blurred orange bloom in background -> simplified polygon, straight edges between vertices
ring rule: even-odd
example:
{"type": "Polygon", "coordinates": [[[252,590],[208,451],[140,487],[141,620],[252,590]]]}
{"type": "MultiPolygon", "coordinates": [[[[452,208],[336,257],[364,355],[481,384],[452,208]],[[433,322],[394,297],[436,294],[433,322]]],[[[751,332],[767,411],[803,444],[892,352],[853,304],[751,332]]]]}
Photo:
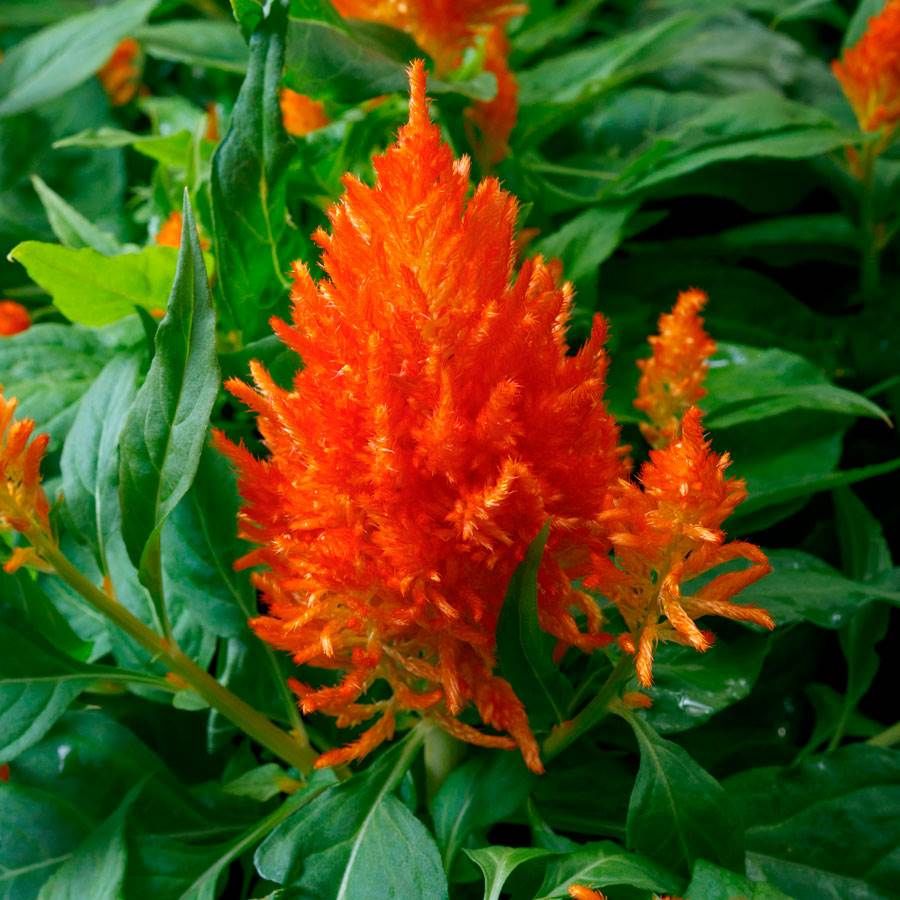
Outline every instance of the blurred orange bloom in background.
{"type": "Polygon", "coordinates": [[[29,312],[23,305],[11,300],[0,300],[0,336],[10,336],[27,330],[31,325],[31,320],[29,312]]]}
{"type": "Polygon", "coordinates": [[[136,39],[128,37],[122,40],[116,47],[110,57],[97,73],[98,77],[112,104],[116,106],[124,105],[132,100],[140,87],[140,46],[136,39]]]}
{"type": "Polygon", "coordinates": [[[284,88],[280,91],[279,98],[283,125],[288,134],[295,136],[303,136],[329,124],[330,120],[325,111],[324,103],[288,88],[284,88]]]}

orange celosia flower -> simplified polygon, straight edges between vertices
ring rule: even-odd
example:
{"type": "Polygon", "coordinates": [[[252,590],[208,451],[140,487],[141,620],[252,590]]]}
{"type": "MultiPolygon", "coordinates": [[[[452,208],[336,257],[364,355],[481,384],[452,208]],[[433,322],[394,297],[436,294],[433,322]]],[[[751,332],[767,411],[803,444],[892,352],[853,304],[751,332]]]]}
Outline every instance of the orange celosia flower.
{"type": "Polygon", "coordinates": [[[288,134],[295,136],[302,136],[310,133],[329,124],[330,120],[325,111],[323,103],[288,88],[282,88],[279,97],[283,125],[288,134]]]}
{"type": "Polygon", "coordinates": [[[140,68],[139,64],[140,46],[134,38],[125,38],[116,47],[108,60],[97,73],[99,79],[113,106],[125,105],[133,99],[140,87],[140,68]]]}
{"type": "Polygon", "coordinates": [[[316,283],[301,262],[294,266],[293,325],[273,320],[275,333],[305,361],[290,392],[280,389],[258,363],[251,366],[257,390],[235,380],[227,386],[258,413],[258,427],[271,456],[261,461],[219,436],[219,443],[237,464],[244,501],[241,533],[259,546],[242,563],[264,567],[255,577],[269,611],[252,624],[262,638],[292,653],[296,662],[344,672],[337,686],[317,688],[294,682],[304,712],[328,712],[342,728],[380,717],[353,745],[323,755],[318,765],[332,765],[362,756],[393,733],[398,710],[420,710],[459,738],[486,746],[519,747],[529,767],[541,771],[538,750],[521,703],[508,683],[494,674],[497,619],[511,575],[546,521],[552,526],[539,577],[540,624],[563,643],[589,650],[607,643],[596,603],[570,581],[587,573],[591,555],[610,547],[598,522],[609,487],[621,473],[617,427],[602,404],[606,366],[602,320],[578,355],[569,355],[565,336],[573,292],[540,257],[526,261],[513,279],[516,201],[489,178],[469,197],[468,162],[455,159],[428,116],[422,61],[411,68],[410,116],[395,145],[373,161],[378,181],[372,189],[348,174],[344,200],[330,211],[331,233],[316,232],[327,277],[316,283]],[[388,699],[365,700],[366,691],[379,679],[392,688],[388,699]],[[471,704],[492,734],[456,718],[471,704]],[[584,613],[586,630],[579,629],[572,610],[584,613]]]}
{"type": "Polygon", "coordinates": [[[691,289],[681,293],[671,313],[662,315],[659,320],[659,335],[648,338],[653,353],[649,359],[637,361],[642,373],[634,406],[647,414],[651,421],[640,425],[641,431],[651,445],[658,448],[666,445],[678,435],[682,414],[706,395],[703,385],[708,366],[707,360],[715,352],[716,344],[705,331],[699,313],[707,302],[707,295],[700,290],[691,289]]]}
{"type": "Polygon", "coordinates": [[[716,455],[703,435],[700,410],[694,406],[685,413],[680,437],[661,450],[653,450],[640,472],[640,484],[621,480],[601,518],[608,524],[616,560],[604,555],[594,556],[595,570],[584,583],[597,589],[614,602],[630,631],[619,640],[624,650],[636,654],[637,679],[645,687],[652,683],[652,659],[656,642],[668,639],[704,651],[710,646],[711,636],[698,630],[694,620],[705,615],[716,615],[773,628],[773,620],[763,609],[731,603],[730,598],[772,570],[764,553],[757,546],[741,541],[726,543],[721,524],[746,497],[744,481],[725,478],[724,471],[730,464],[729,454],[716,455]],[[694,592],[685,594],[683,585],[720,565],[741,558],[752,564],[743,570],[722,573],[694,592]]]}
{"type": "MultiPolygon", "coordinates": [[[[155,243],[160,246],[172,247],[178,249],[181,243],[181,237],[183,226],[183,218],[180,210],[174,210],[160,226],[155,238],[155,243]]],[[[209,240],[201,236],[200,241],[201,250],[208,250],[211,246],[209,240]]]]}
{"type": "Polygon", "coordinates": [[[31,325],[31,319],[27,309],[23,305],[11,300],[1,300],[0,305],[0,336],[10,336],[27,330],[31,325]]]}
{"type": "Polygon", "coordinates": [[[606,900],[605,895],[601,892],[595,890],[583,885],[573,884],[568,887],[567,892],[573,900],[606,900]]]}
{"type": "Polygon", "coordinates": [[[13,417],[17,406],[16,398],[5,399],[0,388],[0,530],[9,529],[20,532],[27,532],[37,527],[49,532],[49,505],[40,483],[40,464],[50,438],[43,433],[30,440],[34,429],[34,421],[27,419],[15,421],[13,417]]]}
{"type": "Polygon", "coordinates": [[[882,12],[871,19],[863,36],[853,47],[846,50],[841,60],[832,62],[832,69],[850,103],[863,130],[873,132],[884,129],[891,134],[900,122],[900,0],[889,0],[882,12]]]}
{"type": "Polygon", "coordinates": [[[527,11],[527,5],[505,0],[361,0],[335,0],[334,4],[341,16],[380,23],[408,32],[435,61],[436,71],[444,76],[461,65],[464,52],[481,36],[485,44],[485,70],[495,75],[498,85],[497,96],[491,101],[475,103],[470,112],[470,120],[479,131],[471,136],[478,155],[487,165],[499,162],[508,152],[507,142],[516,120],[517,108],[517,84],[507,65],[508,47],[505,35],[505,28],[510,19],[527,11]]]}

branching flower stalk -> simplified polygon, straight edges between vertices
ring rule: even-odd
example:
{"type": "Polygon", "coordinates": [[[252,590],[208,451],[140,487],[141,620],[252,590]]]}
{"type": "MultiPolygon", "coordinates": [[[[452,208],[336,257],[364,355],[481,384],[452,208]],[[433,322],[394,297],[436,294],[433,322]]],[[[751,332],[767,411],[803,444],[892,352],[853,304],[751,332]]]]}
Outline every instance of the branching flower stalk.
{"type": "Polygon", "coordinates": [[[40,483],[40,464],[48,442],[46,434],[30,440],[34,425],[30,420],[13,420],[16,399],[7,400],[0,393],[0,530],[14,530],[24,538],[29,546],[16,548],[4,569],[11,572],[23,566],[30,566],[54,573],[69,585],[94,609],[119,627],[187,686],[247,735],[289,765],[304,773],[309,772],[314,754],[303,735],[288,734],[263,715],[221,684],[186,655],[174,641],[155,632],[77,569],[59,548],[49,523],[49,505],[40,483]]]}

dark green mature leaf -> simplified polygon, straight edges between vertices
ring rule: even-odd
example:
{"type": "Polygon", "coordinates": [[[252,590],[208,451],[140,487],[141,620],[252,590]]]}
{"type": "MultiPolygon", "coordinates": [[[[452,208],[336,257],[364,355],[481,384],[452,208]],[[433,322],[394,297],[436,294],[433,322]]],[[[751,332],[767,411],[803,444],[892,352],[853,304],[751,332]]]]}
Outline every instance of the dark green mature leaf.
{"type": "Polygon", "coordinates": [[[131,33],[143,22],[160,0],[120,0],[116,3],[75,16],[51,25],[17,45],[8,53],[0,70],[0,118],[27,111],[61,95],[93,75],[104,63],[120,40],[131,33]]]}
{"type": "Polygon", "coordinates": [[[0,381],[6,394],[19,400],[18,414],[34,419],[39,431],[48,432],[54,440],[52,446],[57,447],[72,423],[81,397],[116,351],[129,347],[139,335],[129,322],[119,327],[97,331],[55,324],[37,324],[21,334],[0,341],[0,381]]]}
{"type": "Polygon", "coordinates": [[[88,884],[92,900],[117,900],[121,897],[125,874],[127,854],[125,835],[126,818],[143,784],[132,789],[112,815],[90,834],[87,838],[41,888],[37,900],[81,900],[88,884]]]}
{"type": "Polygon", "coordinates": [[[255,597],[246,573],[234,571],[234,562],[240,554],[236,531],[239,504],[235,477],[232,468],[222,456],[207,445],[202,452],[194,483],[173,511],[164,527],[162,568],[167,602],[182,605],[190,610],[208,631],[222,637],[236,637],[246,634],[246,620],[255,613],[255,597]]]}
{"type": "MultiPolygon", "coordinates": [[[[407,66],[411,60],[426,55],[406,34],[384,26],[366,22],[351,22],[320,12],[295,14],[293,10],[288,23],[285,61],[287,82],[293,87],[318,97],[330,97],[343,102],[354,103],[386,93],[406,92],[408,88],[407,66]]],[[[449,81],[436,78],[429,78],[428,91],[435,95],[451,93],[477,100],[490,100],[496,95],[496,82],[492,75],[483,73],[467,81],[449,81]]]]}
{"type": "Polygon", "coordinates": [[[512,815],[523,805],[532,785],[533,777],[527,770],[519,754],[495,754],[478,755],[450,773],[435,797],[431,809],[435,832],[445,869],[449,872],[457,854],[474,831],[486,829],[512,815]]]}
{"type": "Polygon", "coordinates": [[[421,727],[382,755],[368,770],[326,791],[276,829],[257,850],[255,860],[258,871],[265,879],[289,886],[320,900],[379,900],[384,896],[446,898],[448,889],[437,846],[425,828],[392,793],[420,750],[424,736],[421,727]]]}
{"type": "Polygon", "coordinates": [[[652,891],[658,894],[676,894],[683,884],[679,877],[660,866],[647,857],[625,851],[620,845],[610,842],[599,842],[585,845],[574,852],[558,856],[549,862],[535,900],[562,900],[569,897],[568,888],[575,883],[597,889],[622,885],[652,891]]]}
{"type": "Polygon", "coordinates": [[[900,862],[896,850],[900,843],[900,752],[857,743],[826,755],[812,758],[795,767],[757,769],[738,774],[727,780],[725,789],[747,826],[748,870],[750,877],[769,881],[791,896],[883,898],[892,895],[900,878],[900,862]]]}
{"type": "Polygon", "coordinates": [[[120,447],[120,500],[123,510],[123,534],[128,553],[157,603],[162,596],[160,545],[163,524],[189,488],[195,474],[206,437],[209,417],[218,387],[218,370],[215,352],[215,319],[202,255],[190,204],[185,196],[183,231],[175,279],[165,316],[156,333],[156,351],[147,378],[136,396],[122,431],[120,447]]]}
{"type": "Polygon", "coordinates": [[[72,322],[95,327],[112,323],[134,312],[136,305],[148,309],[161,308],[175,273],[176,251],[171,247],[151,246],[136,252],[107,257],[89,247],[75,248],[26,240],[11,251],[9,258],[23,265],[31,278],[51,296],[56,307],[72,322]]]}
{"type": "Polygon", "coordinates": [[[743,876],[714,865],[705,860],[699,860],[694,867],[691,880],[684,895],[685,900],[742,900],[788,900],[788,896],[769,884],[751,881],[743,876]]]}
{"type": "Polygon", "coordinates": [[[708,413],[703,423],[714,430],[802,409],[876,418],[889,422],[888,415],[874,403],[861,395],[831,384],[818,368],[798,355],[774,348],[764,350],[740,345],[719,343],[715,356],[711,360],[706,383],[707,393],[703,405],[708,413]]]}
{"type": "Polygon", "coordinates": [[[467,855],[481,868],[485,881],[484,900],[500,900],[504,885],[511,874],[520,866],[533,860],[552,855],[549,851],[537,848],[518,848],[498,846],[494,846],[475,850],[466,850],[467,855]]]}
{"type": "Polygon", "coordinates": [[[730,809],[722,786],[680,747],[659,737],[642,717],[629,714],[627,718],[638,740],[641,757],[640,767],[632,795],[627,818],[627,843],[630,848],[646,854],[677,871],[688,873],[698,858],[711,859],[737,871],[743,869],[743,835],[730,809]]]}
{"type": "Polygon", "coordinates": [[[36,173],[31,179],[35,189],[43,205],[53,231],[63,245],[73,248],[89,247],[101,254],[108,256],[121,252],[123,248],[113,237],[87,219],[44,182],[36,173]]]}
{"type": "Polygon", "coordinates": [[[231,322],[243,332],[245,342],[259,336],[273,311],[286,309],[288,290],[287,274],[292,260],[301,256],[302,235],[287,222],[285,194],[285,175],[292,145],[283,129],[278,98],[284,58],[284,9],[274,3],[266,20],[251,38],[248,71],[233,111],[230,128],[213,158],[211,192],[218,279],[218,295],[231,322]]]}
{"type": "Polygon", "coordinates": [[[900,593],[879,586],[846,578],[826,563],[802,551],[782,550],[768,553],[774,572],[740,593],[740,601],[761,606],[769,611],[779,626],[804,619],[824,628],[841,628],[864,605],[872,600],[881,599],[900,604],[900,593]]]}
{"type": "MultiPolygon", "coordinates": [[[[748,635],[732,641],[717,641],[709,651],[700,655],[694,649],[672,644],[661,644],[656,651],[653,669],[654,683],[648,692],[654,704],[644,715],[655,730],[663,734],[684,731],[703,723],[716,713],[749,695],[758,677],[768,649],[768,640],[760,635],[748,635]]],[[[642,690],[635,680],[631,690],[642,690]]]]}
{"type": "Polygon", "coordinates": [[[207,21],[195,20],[175,20],[141,27],[135,34],[145,52],[156,58],[192,65],[243,73],[247,67],[249,52],[237,26],[226,21],[207,21]]]}
{"type": "Polygon", "coordinates": [[[79,538],[91,546],[102,572],[109,574],[109,566],[106,559],[106,545],[109,537],[121,528],[121,515],[118,496],[119,440],[126,416],[137,390],[140,371],[140,358],[136,355],[120,355],[110,361],[83,398],[64,446],[60,464],[63,482],[63,492],[68,516],[79,538]]]}
{"type": "Polygon", "coordinates": [[[549,523],[542,530],[529,547],[526,557],[516,570],[509,584],[497,627],[497,649],[500,671],[525,705],[532,727],[538,730],[565,721],[572,695],[572,687],[552,659],[553,639],[539,626],[537,604],[537,577],[549,531],[549,523]]]}

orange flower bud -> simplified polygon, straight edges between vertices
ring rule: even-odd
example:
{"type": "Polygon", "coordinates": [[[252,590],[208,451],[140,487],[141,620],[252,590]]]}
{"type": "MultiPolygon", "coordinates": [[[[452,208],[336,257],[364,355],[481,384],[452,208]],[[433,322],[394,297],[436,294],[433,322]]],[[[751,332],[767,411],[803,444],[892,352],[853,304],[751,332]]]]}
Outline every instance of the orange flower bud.
{"type": "Polygon", "coordinates": [[[31,325],[31,319],[28,311],[23,305],[11,300],[1,300],[0,305],[0,336],[10,336],[27,330],[31,325]]]}

